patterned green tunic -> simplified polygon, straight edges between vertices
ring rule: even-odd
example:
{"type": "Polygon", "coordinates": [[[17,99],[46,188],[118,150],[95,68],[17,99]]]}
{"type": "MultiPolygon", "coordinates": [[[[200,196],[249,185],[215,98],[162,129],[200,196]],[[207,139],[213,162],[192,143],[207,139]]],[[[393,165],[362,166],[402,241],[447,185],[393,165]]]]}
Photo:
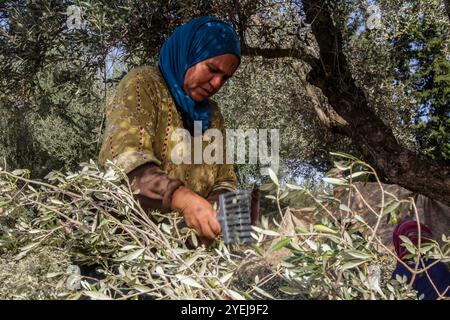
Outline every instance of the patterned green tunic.
{"type": "MultiPolygon", "coordinates": [[[[106,167],[106,161],[110,160],[128,173],[143,164],[151,162],[156,164],[171,177],[181,180],[186,186],[205,198],[213,191],[219,189],[234,190],[236,186],[236,176],[232,164],[174,164],[170,156],[173,151],[178,152],[180,148],[176,147],[179,141],[172,141],[171,134],[178,128],[183,128],[182,118],[176,107],[158,67],[142,66],[130,71],[121,81],[118,86],[113,99],[107,106],[106,117],[106,128],[99,158],[99,165],[106,167]]],[[[211,128],[220,130],[225,138],[225,128],[223,118],[215,102],[211,101],[213,108],[211,128]]],[[[208,145],[209,141],[203,141],[203,149],[208,145]]],[[[223,155],[226,147],[225,139],[223,146],[223,155]]],[[[193,148],[191,154],[193,158],[193,148]]]]}

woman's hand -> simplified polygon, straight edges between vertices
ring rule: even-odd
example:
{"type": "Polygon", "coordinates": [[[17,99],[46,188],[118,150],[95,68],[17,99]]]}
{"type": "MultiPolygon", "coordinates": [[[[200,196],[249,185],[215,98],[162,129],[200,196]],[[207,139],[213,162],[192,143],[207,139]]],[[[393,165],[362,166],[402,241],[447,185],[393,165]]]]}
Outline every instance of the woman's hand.
{"type": "Polygon", "coordinates": [[[202,242],[208,245],[220,234],[221,228],[216,216],[217,214],[210,203],[205,199],[189,189],[182,186],[175,190],[172,196],[171,208],[172,210],[181,212],[188,227],[195,229],[198,233],[202,242]]]}

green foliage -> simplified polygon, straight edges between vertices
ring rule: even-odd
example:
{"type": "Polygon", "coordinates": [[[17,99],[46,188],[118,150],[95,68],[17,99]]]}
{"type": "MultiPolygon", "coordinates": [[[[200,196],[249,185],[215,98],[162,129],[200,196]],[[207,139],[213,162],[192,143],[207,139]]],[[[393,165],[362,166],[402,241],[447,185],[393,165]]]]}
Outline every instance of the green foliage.
{"type": "Polygon", "coordinates": [[[441,3],[432,2],[428,5],[433,9],[427,11],[419,6],[411,6],[407,15],[400,22],[406,26],[406,32],[393,40],[396,52],[396,61],[398,68],[399,78],[409,83],[408,90],[416,99],[417,114],[415,118],[415,124],[414,128],[420,153],[436,161],[445,162],[450,159],[450,62],[448,54],[448,25],[435,18],[432,10],[440,7],[441,3]],[[412,24],[410,17],[415,17],[412,24]]]}
{"type": "MultiPolygon", "coordinates": [[[[23,274],[17,276],[17,283],[8,281],[0,291],[4,292],[9,289],[10,294],[2,293],[3,298],[18,297],[36,299],[62,298],[77,299],[84,296],[96,299],[112,298],[121,299],[131,299],[140,297],[166,299],[197,298],[223,299],[227,297],[242,298],[242,294],[251,297],[250,293],[236,291],[230,284],[235,276],[245,265],[254,265],[259,258],[255,253],[233,252],[223,245],[222,241],[216,243],[215,248],[207,250],[204,246],[189,251],[188,245],[197,246],[198,241],[195,233],[180,223],[180,217],[176,214],[145,213],[134,198],[129,183],[118,184],[126,175],[115,167],[102,173],[94,163],[85,163],[80,171],[66,174],[54,170],[46,176],[46,182],[28,180],[29,173],[26,169],[12,172],[1,171],[0,190],[0,261],[4,264],[0,278],[15,270],[24,269],[23,274]],[[21,286],[27,281],[30,261],[45,262],[40,258],[53,248],[58,252],[65,252],[66,258],[52,268],[38,265],[33,286],[24,291],[21,286]],[[70,274],[59,271],[69,265],[82,268],[96,268],[93,279],[90,273],[80,275],[79,288],[68,284],[70,274]],[[49,293],[37,294],[40,285],[49,293]],[[16,263],[7,263],[8,259],[16,263]],[[53,274],[46,277],[46,272],[53,274]]],[[[50,263],[54,256],[49,256],[50,263]]]]}
{"type": "MultiPolygon", "coordinates": [[[[2,93],[0,98],[2,102],[2,112],[8,114],[9,122],[3,122],[6,143],[3,146],[8,164],[12,167],[29,167],[35,176],[42,177],[50,170],[56,168],[71,168],[80,161],[95,153],[97,140],[102,118],[102,107],[103,96],[99,89],[99,80],[96,76],[98,61],[89,58],[96,49],[97,44],[85,42],[83,46],[76,45],[76,36],[63,27],[66,20],[64,13],[66,9],[65,4],[55,1],[36,1],[28,5],[20,1],[8,1],[2,11],[2,23],[5,27],[0,29],[1,40],[0,62],[2,93]]],[[[94,36],[90,41],[99,41],[94,36]]]]}

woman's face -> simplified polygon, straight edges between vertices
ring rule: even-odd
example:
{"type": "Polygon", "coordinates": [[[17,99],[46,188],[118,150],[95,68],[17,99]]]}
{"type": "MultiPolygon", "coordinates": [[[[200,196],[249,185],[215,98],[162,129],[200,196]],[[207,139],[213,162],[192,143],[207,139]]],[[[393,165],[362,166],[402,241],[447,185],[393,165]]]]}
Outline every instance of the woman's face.
{"type": "Polygon", "coordinates": [[[194,101],[199,102],[214,95],[233,74],[236,70],[239,63],[238,58],[233,54],[225,54],[217,56],[202,61],[192,66],[186,71],[184,81],[184,90],[194,101]]]}

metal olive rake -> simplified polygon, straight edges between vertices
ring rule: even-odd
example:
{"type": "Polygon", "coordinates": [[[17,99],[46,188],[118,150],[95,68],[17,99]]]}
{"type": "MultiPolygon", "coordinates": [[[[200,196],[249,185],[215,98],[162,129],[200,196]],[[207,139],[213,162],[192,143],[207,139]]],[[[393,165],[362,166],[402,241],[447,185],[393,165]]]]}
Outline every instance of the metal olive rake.
{"type": "Polygon", "coordinates": [[[251,207],[251,195],[249,191],[242,190],[238,190],[222,194],[219,195],[219,208],[218,219],[221,226],[224,237],[224,242],[227,244],[234,243],[247,244],[254,241],[250,234],[252,230],[251,225],[251,217],[250,213],[251,207]]]}

